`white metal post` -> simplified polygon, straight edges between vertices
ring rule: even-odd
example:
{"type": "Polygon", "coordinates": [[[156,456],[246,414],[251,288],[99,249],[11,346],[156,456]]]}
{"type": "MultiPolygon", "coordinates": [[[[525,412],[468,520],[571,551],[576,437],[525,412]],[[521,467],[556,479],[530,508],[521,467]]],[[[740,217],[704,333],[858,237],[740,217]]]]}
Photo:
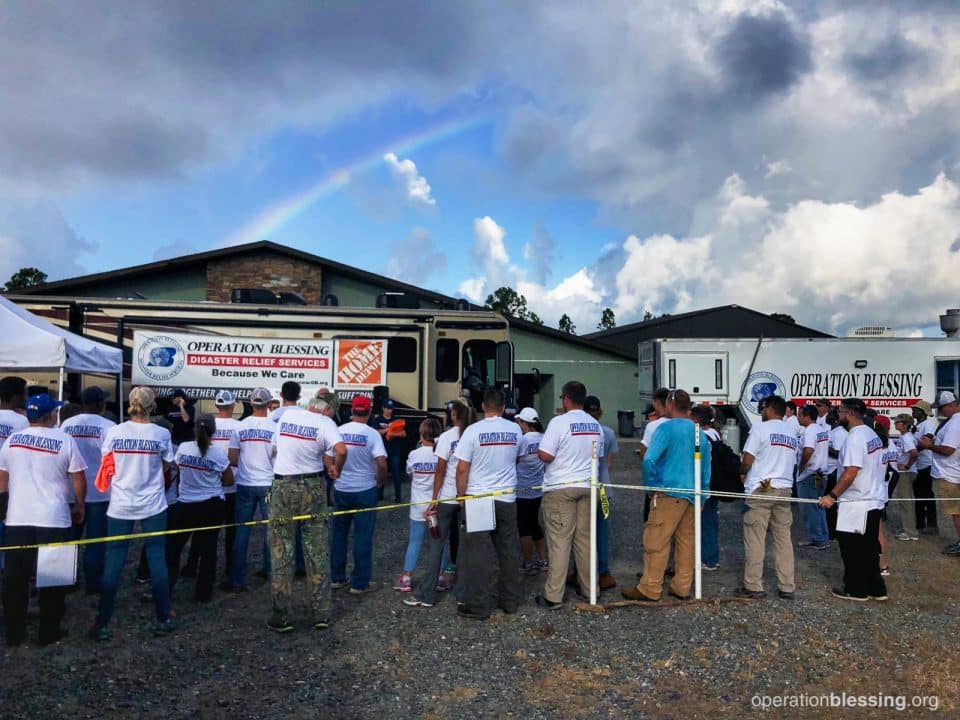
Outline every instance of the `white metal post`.
{"type": "Polygon", "coordinates": [[[590,577],[590,605],[597,605],[597,499],[598,465],[597,440],[592,442],[592,450],[590,492],[590,565],[589,569],[590,577]]]}
{"type": "Polygon", "coordinates": [[[65,378],[64,369],[62,366],[59,370],[58,398],[59,401],[62,401],[64,396],[64,388],[65,378]]]}
{"type": "Polygon", "coordinates": [[[695,598],[698,600],[702,599],[701,537],[702,533],[701,476],[701,435],[699,423],[694,420],[695,431],[694,478],[695,511],[694,518],[695,535],[694,539],[695,561],[695,598]]]}

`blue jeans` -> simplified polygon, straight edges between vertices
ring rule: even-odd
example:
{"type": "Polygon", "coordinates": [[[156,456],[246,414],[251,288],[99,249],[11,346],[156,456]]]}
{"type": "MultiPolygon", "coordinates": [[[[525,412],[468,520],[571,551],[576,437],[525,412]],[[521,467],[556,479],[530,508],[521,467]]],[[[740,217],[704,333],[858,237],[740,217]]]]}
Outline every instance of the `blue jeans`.
{"type": "MultiPolygon", "coordinates": [[[[99,591],[101,577],[104,571],[107,543],[101,542],[85,545],[83,553],[84,581],[87,592],[92,593],[99,591]]],[[[85,504],[85,516],[86,538],[89,539],[106,537],[108,531],[106,514],[109,503],[107,500],[100,502],[93,502],[85,504]]]]}
{"type": "MultiPolygon", "coordinates": [[[[410,519],[410,524],[408,545],[406,551],[403,569],[404,574],[412,574],[416,567],[423,541],[428,531],[428,525],[426,521],[422,520],[416,520],[410,519]]],[[[447,545],[448,544],[444,543],[441,564],[441,568],[446,566],[449,560],[447,545]]]]}
{"type": "Polygon", "coordinates": [[[701,560],[703,565],[715,567],[719,564],[719,541],[718,537],[719,527],[719,519],[718,515],[719,499],[715,497],[708,497],[703,506],[701,516],[701,560]]]}
{"type": "Polygon", "coordinates": [[[404,475],[404,470],[402,464],[402,455],[390,455],[388,458],[389,467],[393,482],[395,495],[395,502],[401,502],[402,496],[402,482],[404,475]]]}
{"type": "MultiPolygon", "coordinates": [[[[818,545],[828,544],[829,536],[825,512],[823,508],[811,503],[802,503],[802,512],[809,540],[818,545]]],[[[823,488],[816,488],[813,475],[797,480],[797,497],[805,499],[814,499],[819,500],[823,493],[823,488]]]]}
{"type": "MultiPolygon", "coordinates": [[[[116,595],[126,558],[129,540],[120,540],[107,544],[106,563],[104,573],[101,579],[101,590],[98,613],[95,624],[98,628],[107,626],[113,614],[116,595]]],[[[167,620],[171,615],[171,606],[165,552],[165,536],[156,536],[143,539],[149,569],[157,621],[167,620]]],[[[140,521],[141,532],[147,533],[167,530],[167,521],[166,510],[140,521]]],[[[136,521],[117,519],[107,516],[107,536],[125,535],[132,533],[136,521]]]]}
{"type": "MultiPolygon", "coordinates": [[[[233,521],[239,523],[249,522],[255,519],[258,506],[264,519],[269,518],[269,505],[267,500],[271,486],[257,486],[237,485],[235,515],[233,521]]],[[[250,538],[253,527],[241,526],[237,527],[234,543],[233,562],[230,574],[231,580],[234,587],[245,587],[246,581],[247,558],[250,538]]],[[[263,569],[269,578],[270,568],[270,557],[266,539],[266,533],[264,533],[263,548],[263,569]]]]}
{"type": "MultiPolygon", "coordinates": [[[[352,523],[354,528],[353,549],[353,571],[351,579],[351,587],[358,589],[366,589],[369,585],[372,575],[373,536],[375,525],[375,511],[344,515],[332,517],[331,568],[331,581],[336,582],[345,582],[347,578],[346,571],[348,536],[352,523]]],[[[377,506],[377,487],[358,492],[346,492],[334,489],[335,511],[372,508],[377,506]]]]}

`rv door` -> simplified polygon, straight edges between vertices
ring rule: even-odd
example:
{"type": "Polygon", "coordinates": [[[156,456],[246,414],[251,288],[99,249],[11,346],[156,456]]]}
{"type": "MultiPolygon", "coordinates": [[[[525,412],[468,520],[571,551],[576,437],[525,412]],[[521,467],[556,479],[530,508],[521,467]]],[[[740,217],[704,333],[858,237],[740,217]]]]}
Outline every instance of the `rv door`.
{"type": "Polygon", "coordinates": [[[512,387],[513,383],[513,360],[514,352],[512,343],[507,341],[497,343],[496,352],[495,380],[497,387],[508,389],[512,387]]]}
{"type": "Polygon", "coordinates": [[[664,353],[664,365],[660,379],[670,389],[685,389],[695,402],[724,403],[728,401],[728,354],[724,352],[672,351],[664,353]]]}

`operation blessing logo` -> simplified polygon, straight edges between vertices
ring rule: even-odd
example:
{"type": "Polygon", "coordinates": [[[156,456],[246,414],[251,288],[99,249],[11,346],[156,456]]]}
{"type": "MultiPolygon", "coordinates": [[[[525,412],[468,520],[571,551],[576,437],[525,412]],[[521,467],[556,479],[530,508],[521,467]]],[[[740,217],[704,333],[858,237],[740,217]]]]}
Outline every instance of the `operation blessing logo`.
{"type": "Polygon", "coordinates": [[[600,435],[600,427],[598,423],[584,422],[577,422],[569,424],[571,435],[600,435]]]}
{"type": "Polygon", "coordinates": [[[825,442],[829,442],[829,431],[822,431],[817,433],[816,438],[816,443],[825,442]]]}
{"type": "Polygon", "coordinates": [[[196,470],[212,472],[218,472],[217,468],[211,460],[205,457],[182,454],[177,462],[180,466],[196,470]]]}
{"type": "Polygon", "coordinates": [[[272,442],[274,435],[274,431],[265,429],[253,428],[251,429],[245,429],[238,432],[239,441],[242,442],[258,441],[267,442],[272,442]]]}
{"type": "Polygon", "coordinates": [[[367,444],[367,436],[361,433],[342,433],[343,440],[346,445],[355,446],[361,446],[365,447],[367,444]]]}
{"type": "Polygon", "coordinates": [[[62,428],[65,432],[75,438],[101,438],[101,428],[97,426],[73,425],[62,428]]]}
{"type": "Polygon", "coordinates": [[[418,462],[412,464],[411,467],[414,473],[419,474],[433,474],[436,470],[436,462],[418,462]]]}
{"type": "Polygon", "coordinates": [[[280,435],[303,440],[317,440],[317,428],[310,426],[302,426],[297,424],[285,422],[281,422],[280,427],[280,435]]]}
{"type": "Polygon", "coordinates": [[[161,448],[161,443],[156,440],[142,439],[134,438],[130,439],[126,438],[118,438],[113,440],[111,447],[114,452],[125,453],[125,452],[140,453],[158,453],[161,448]]]}
{"type": "Polygon", "coordinates": [[[488,432],[486,433],[480,433],[478,438],[480,446],[507,445],[518,445],[518,434],[511,432],[488,432]]]}
{"type": "Polygon", "coordinates": [[[798,446],[798,442],[797,438],[790,435],[778,433],[771,433],[770,438],[770,445],[773,446],[785,447],[795,452],[798,446]]]}
{"type": "Polygon", "coordinates": [[[157,382],[163,382],[172,379],[182,371],[185,361],[185,354],[181,345],[174,339],[168,336],[153,336],[140,347],[137,358],[139,368],[146,376],[157,382]]]}
{"type": "Polygon", "coordinates": [[[21,448],[31,450],[36,450],[56,454],[60,452],[63,446],[62,440],[49,437],[43,437],[30,434],[20,433],[16,433],[10,437],[9,443],[11,447],[21,448]]]}
{"type": "Polygon", "coordinates": [[[882,448],[882,442],[879,437],[876,437],[867,442],[866,449],[868,454],[872,454],[882,448]]]}
{"type": "Polygon", "coordinates": [[[533,442],[528,445],[526,455],[537,455],[539,448],[539,442],[533,442]]]}
{"type": "Polygon", "coordinates": [[[741,399],[741,404],[745,410],[755,415],[759,413],[757,407],[760,401],[772,395],[785,396],[785,385],[779,377],[772,373],[763,371],[750,374],[746,383],[744,395],[741,399]]]}

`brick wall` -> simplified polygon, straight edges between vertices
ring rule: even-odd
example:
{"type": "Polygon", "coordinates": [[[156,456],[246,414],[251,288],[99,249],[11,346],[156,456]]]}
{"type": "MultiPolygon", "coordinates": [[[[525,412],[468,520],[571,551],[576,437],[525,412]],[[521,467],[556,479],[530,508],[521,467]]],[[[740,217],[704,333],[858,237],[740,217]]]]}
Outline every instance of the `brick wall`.
{"type": "Polygon", "coordinates": [[[236,288],[256,288],[267,289],[277,293],[281,291],[290,291],[298,293],[310,304],[321,304],[321,267],[266,251],[225,258],[212,259],[206,265],[206,289],[207,299],[212,301],[229,302],[232,290],[236,288]]]}

